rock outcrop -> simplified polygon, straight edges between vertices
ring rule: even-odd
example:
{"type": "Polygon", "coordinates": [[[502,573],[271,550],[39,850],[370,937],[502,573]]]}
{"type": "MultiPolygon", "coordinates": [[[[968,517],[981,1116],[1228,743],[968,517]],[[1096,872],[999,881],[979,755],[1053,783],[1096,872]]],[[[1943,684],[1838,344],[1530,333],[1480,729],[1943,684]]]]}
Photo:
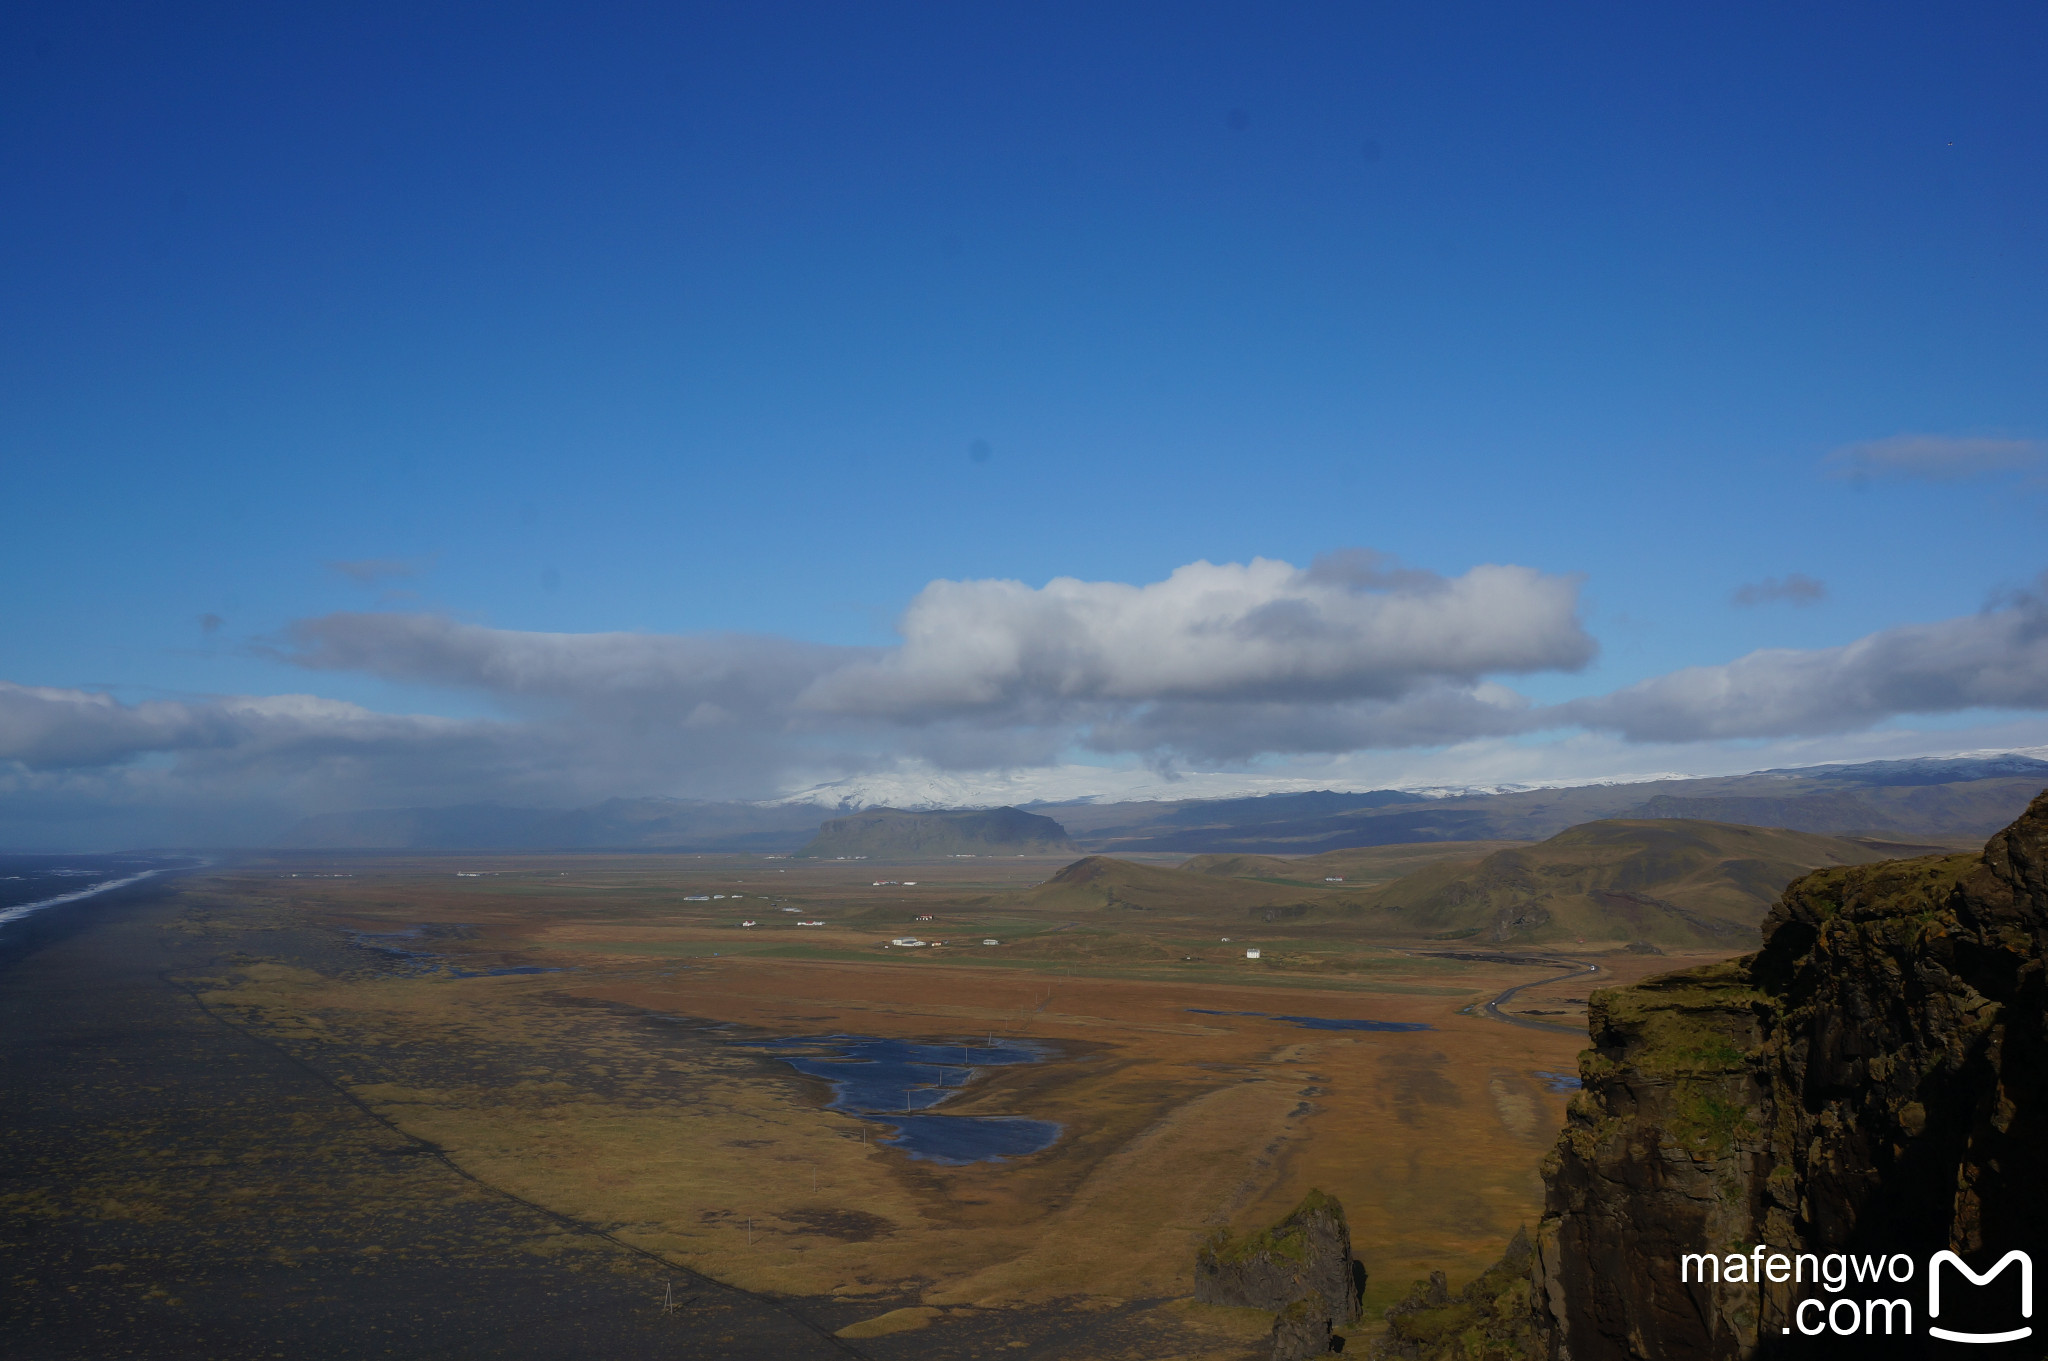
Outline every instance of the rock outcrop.
{"type": "Polygon", "coordinates": [[[1276,1315],[1269,1341],[1271,1361],[1304,1361],[1332,1353],[1334,1332],[1331,1306],[1319,1291],[1311,1291],[1307,1296],[1293,1302],[1276,1315]]]}
{"type": "Polygon", "coordinates": [[[1547,1197],[1531,1278],[1539,1351],[1556,1361],[1666,1361],[1870,1349],[1870,1339],[1789,1336],[1799,1295],[1815,1293],[1813,1284],[1680,1281],[1680,1253],[1907,1253],[1921,1268],[1944,1247],[1972,1259],[2018,1247],[2048,1262],[2048,794],[1976,856],[1933,857],[1819,871],[1790,884],[1765,922],[1763,950],[1745,959],[1593,994],[1582,1090],[1546,1167],[1547,1197]]]}
{"type": "Polygon", "coordinates": [[[1386,1312],[1388,1330],[1376,1343],[1373,1355],[1383,1361],[1522,1361],[1541,1355],[1543,1345],[1531,1307],[1532,1246],[1526,1232],[1518,1232],[1501,1261],[1453,1295],[1442,1271],[1432,1272],[1427,1282],[1418,1282],[1411,1294],[1386,1312]]]}
{"type": "Polygon", "coordinates": [[[1313,1189],[1287,1217],[1269,1229],[1239,1239],[1220,1229],[1198,1251],[1195,1276],[1196,1301],[1264,1309],[1276,1313],[1273,1341],[1276,1361],[1328,1353],[1333,1329],[1356,1320],[1364,1274],[1352,1257],[1350,1235],[1340,1201],[1313,1189]]]}

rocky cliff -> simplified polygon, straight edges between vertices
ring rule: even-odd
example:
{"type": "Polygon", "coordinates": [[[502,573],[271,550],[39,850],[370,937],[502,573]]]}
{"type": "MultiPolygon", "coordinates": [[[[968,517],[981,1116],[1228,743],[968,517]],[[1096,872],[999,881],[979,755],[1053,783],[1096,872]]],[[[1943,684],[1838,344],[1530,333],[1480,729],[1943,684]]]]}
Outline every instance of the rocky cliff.
{"type": "Polygon", "coordinates": [[[1376,1341],[1372,1354],[1383,1361],[1531,1361],[1545,1350],[1531,1303],[1533,1248],[1526,1232],[1518,1232],[1501,1261],[1453,1295],[1443,1272],[1437,1271],[1386,1312],[1387,1332],[1376,1341]]]}
{"type": "MultiPolygon", "coordinates": [[[[1548,1194],[1532,1271],[1537,1348],[1555,1361],[1647,1361],[1872,1351],[1872,1339],[1793,1334],[1793,1307],[1816,1286],[1734,1280],[1681,1282],[1680,1253],[1906,1253],[1923,1271],[1930,1254],[1948,1247],[1981,1267],[2013,1247],[2048,1263],[2048,793],[1976,856],[1932,857],[1818,871],[1790,884],[1767,918],[1758,955],[1593,995],[1582,1091],[1545,1169],[1548,1194]]],[[[1924,1277],[1909,1287],[1879,1287],[1924,1302],[1924,1277]]],[[[1941,1323],[1953,1323],[1967,1302],[1945,1308],[1941,1323]]]]}
{"type": "Polygon", "coordinates": [[[1198,1302],[1252,1307],[1276,1312],[1272,1344],[1274,1361],[1287,1361],[1330,1352],[1333,1326],[1349,1324],[1357,1317],[1363,1274],[1352,1256],[1350,1235],[1342,1207],[1336,1198],[1311,1190],[1296,1209],[1271,1228],[1239,1239],[1220,1229],[1197,1253],[1194,1296],[1198,1302]]]}

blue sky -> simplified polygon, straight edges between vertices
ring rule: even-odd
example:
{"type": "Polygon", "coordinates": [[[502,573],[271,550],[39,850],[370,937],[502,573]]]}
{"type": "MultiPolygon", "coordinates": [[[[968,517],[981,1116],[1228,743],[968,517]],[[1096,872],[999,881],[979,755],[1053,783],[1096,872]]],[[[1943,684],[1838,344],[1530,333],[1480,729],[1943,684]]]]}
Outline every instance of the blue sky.
{"type": "Polygon", "coordinates": [[[822,723],[815,698],[745,720],[749,740],[709,754],[668,730],[707,700],[678,690],[635,720],[674,739],[652,767],[512,757],[526,802],[633,793],[760,796],[818,778],[1107,762],[1183,770],[1298,770],[1323,781],[1540,779],[2048,741],[2048,679],[2027,639],[2048,528],[2048,269],[2048,19],[2038,6],[1202,6],[15,5],[0,31],[0,452],[10,486],[0,680],[38,692],[0,725],[8,816],[141,829],[163,804],[219,809],[220,836],[261,834],[248,812],[449,801],[503,786],[503,767],[427,746],[375,776],[336,776],[325,730],[259,743],[221,714],[240,697],[315,696],[383,715],[444,718],[514,745],[623,684],[594,662],[552,689],[400,658],[386,642],[312,657],[302,626],[346,611],[480,627],[514,651],[539,634],[744,635],[889,655],[906,612],[933,581],[1159,583],[1189,563],[1288,562],[1364,547],[1449,581],[1491,563],[1577,583],[1578,660],[1381,673],[1367,624],[1335,672],[1275,672],[1226,695],[1206,679],[1023,693],[981,710],[951,690],[915,712],[893,699],[822,723]],[[1903,627],[2004,618],[1998,658],[1943,632],[1966,674],[1817,719],[1618,727],[1583,704],[1765,648],[1820,652],[1903,627]],[[1381,703],[1440,686],[1502,685],[1559,720],[1523,730],[1318,739],[1232,743],[1107,741],[1135,710],[1205,695],[1185,724],[1239,724],[1252,706],[1381,703]]]}

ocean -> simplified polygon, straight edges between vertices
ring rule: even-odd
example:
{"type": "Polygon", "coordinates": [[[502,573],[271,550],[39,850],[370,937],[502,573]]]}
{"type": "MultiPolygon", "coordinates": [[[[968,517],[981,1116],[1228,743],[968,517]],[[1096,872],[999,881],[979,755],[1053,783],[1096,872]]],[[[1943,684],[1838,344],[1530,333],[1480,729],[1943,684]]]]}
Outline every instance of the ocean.
{"type": "Polygon", "coordinates": [[[175,870],[197,866],[202,862],[190,856],[123,854],[37,855],[0,855],[0,942],[5,940],[11,927],[43,910],[83,900],[175,870]]]}

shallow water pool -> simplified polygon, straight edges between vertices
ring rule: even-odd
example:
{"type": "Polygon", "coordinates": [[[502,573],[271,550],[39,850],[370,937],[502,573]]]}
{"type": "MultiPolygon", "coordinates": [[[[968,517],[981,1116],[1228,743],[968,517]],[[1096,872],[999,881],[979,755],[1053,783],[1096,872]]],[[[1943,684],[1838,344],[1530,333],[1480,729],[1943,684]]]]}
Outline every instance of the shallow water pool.
{"type": "Polygon", "coordinates": [[[1186,1008],[1189,1013],[1210,1015],[1252,1017],[1278,1020],[1304,1028],[1334,1031],[1364,1031],[1403,1032],[1428,1030],[1435,1028],[1426,1023],[1391,1022],[1366,1019],[1325,1018],[1244,1011],[1230,1011],[1199,1008],[1186,1008]]]}
{"type": "Polygon", "coordinates": [[[968,1086],[983,1068],[1045,1062],[1054,1056],[1047,1047],[1027,1041],[925,1043],[858,1035],[827,1035],[747,1043],[772,1050],[804,1049],[811,1052],[779,1055],[796,1071],[830,1083],[835,1094],[827,1107],[886,1127],[892,1132],[879,1142],[905,1150],[913,1158],[953,1165],[1023,1156],[1051,1146],[1064,1130],[1057,1122],[1010,1116],[982,1117],[927,1113],[968,1086]]]}

